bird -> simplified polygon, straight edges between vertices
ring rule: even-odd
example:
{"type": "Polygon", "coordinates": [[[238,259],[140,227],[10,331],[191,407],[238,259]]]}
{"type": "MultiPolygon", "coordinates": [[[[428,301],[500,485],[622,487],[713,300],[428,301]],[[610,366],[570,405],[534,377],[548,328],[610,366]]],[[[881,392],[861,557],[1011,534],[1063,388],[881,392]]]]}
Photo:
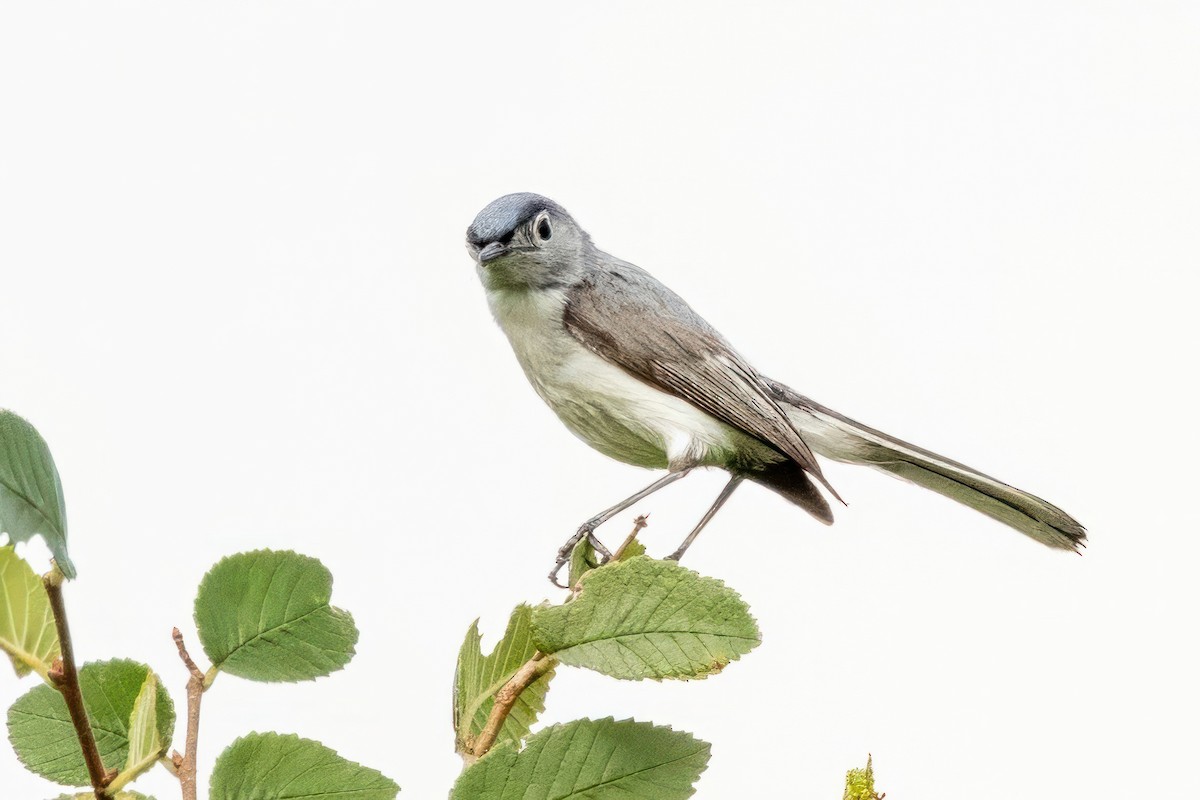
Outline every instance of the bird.
{"type": "Polygon", "coordinates": [[[816,454],[837,462],[868,466],[923,487],[983,513],[1051,548],[1078,552],[1086,543],[1086,528],[1060,508],[965,465],[855,421],[758,372],[730,343],[673,291],[639,267],[597,248],[590,236],[560,204],[535,193],[513,193],[498,198],[482,209],[467,229],[466,240],[491,311],[534,390],[573,434],[600,452],[621,462],[666,472],[648,486],[588,519],[560,548],[550,578],[554,583],[576,544],[587,537],[604,559],[612,556],[594,533],[600,525],[644,498],[701,467],[724,469],[729,481],[682,543],[667,559],[678,561],[739,485],[747,480],[771,489],[828,526],[834,519],[828,498],[843,502],[823,473],[816,454]]]}

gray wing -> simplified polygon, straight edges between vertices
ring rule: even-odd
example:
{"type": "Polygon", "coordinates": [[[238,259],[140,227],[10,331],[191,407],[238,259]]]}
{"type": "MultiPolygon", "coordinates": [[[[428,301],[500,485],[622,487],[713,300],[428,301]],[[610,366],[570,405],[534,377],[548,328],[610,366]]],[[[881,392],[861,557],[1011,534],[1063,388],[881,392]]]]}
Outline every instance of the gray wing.
{"type": "Polygon", "coordinates": [[[838,497],[823,476],[810,448],[771,395],[763,379],[715,330],[672,291],[636,266],[611,258],[592,270],[570,290],[564,315],[565,328],[588,349],[656,387],[685,400],[714,417],[778,449],[808,471],[838,497]]]}

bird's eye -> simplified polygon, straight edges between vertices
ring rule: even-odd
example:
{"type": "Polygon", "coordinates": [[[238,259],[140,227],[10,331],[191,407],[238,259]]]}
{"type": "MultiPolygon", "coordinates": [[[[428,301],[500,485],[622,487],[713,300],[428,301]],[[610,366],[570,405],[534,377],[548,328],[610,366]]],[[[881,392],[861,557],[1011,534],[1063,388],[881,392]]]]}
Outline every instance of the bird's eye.
{"type": "Polygon", "coordinates": [[[552,233],[551,226],[548,219],[544,217],[536,224],[536,231],[539,238],[543,241],[550,240],[552,233]]]}

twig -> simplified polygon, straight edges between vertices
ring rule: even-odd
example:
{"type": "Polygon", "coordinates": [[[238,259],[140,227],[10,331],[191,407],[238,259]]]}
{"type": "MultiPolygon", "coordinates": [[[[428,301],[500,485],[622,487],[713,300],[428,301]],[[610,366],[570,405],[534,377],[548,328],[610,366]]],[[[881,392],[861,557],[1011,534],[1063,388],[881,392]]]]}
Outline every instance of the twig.
{"type": "Polygon", "coordinates": [[[493,705],[487,721],[471,748],[472,754],[475,758],[481,757],[489,751],[497,739],[505,721],[522,692],[552,668],[556,662],[554,658],[538,652],[518,670],[508,682],[496,693],[493,705]]]}
{"type": "Polygon", "coordinates": [[[614,552],[611,560],[615,563],[619,561],[627,548],[634,542],[639,532],[648,526],[648,513],[637,517],[634,521],[634,525],[633,529],[620,546],[614,552]]]}
{"type": "Polygon", "coordinates": [[[56,567],[41,577],[48,596],[55,622],[61,650],[61,657],[55,659],[48,673],[49,680],[63,696],[80,744],[92,787],[97,800],[105,800],[104,789],[116,774],[107,772],[100,756],[88,718],[79,682],[62,591],[63,573],[56,567]]]}
{"type": "Polygon", "coordinates": [[[205,689],[204,675],[192,659],[185,646],[180,630],[176,626],[171,633],[181,659],[190,673],[186,691],[187,699],[187,724],[184,755],[174,752],[171,760],[175,768],[175,772],[180,781],[183,800],[197,800],[197,746],[199,729],[201,697],[205,689]]]}
{"type": "Polygon", "coordinates": [[[192,677],[197,678],[202,682],[204,677],[203,673],[195,663],[188,652],[185,646],[182,635],[179,629],[176,626],[172,631],[172,637],[177,647],[180,656],[192,677]]]}

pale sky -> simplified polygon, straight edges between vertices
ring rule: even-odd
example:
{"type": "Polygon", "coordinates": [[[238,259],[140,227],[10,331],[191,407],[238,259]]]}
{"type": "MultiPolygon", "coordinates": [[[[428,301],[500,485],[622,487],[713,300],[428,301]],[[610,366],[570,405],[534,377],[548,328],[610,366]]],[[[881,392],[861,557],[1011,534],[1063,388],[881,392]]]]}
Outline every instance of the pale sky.
{"type": "MultiPolygon", "coordinates": [[[[604,249],[644,267],[685,297],[759,369],[827,405],[1052,500],[1090,528],[1084,557],[1048,550],[977,513],[866,469],[828,463],[826,474],[848,503],[830,529],[758,486],[740,489],[684,561],[738,589],[759,621],[764,644],[720,675],[695,683],[627,683],[564,667],[554,682],[543,721],[627,716],[686,729],[714,746],[696,797],[840,798],[843,774],[873,752],[880,790],[899,800],[1167,797],[1187,785],[1197,749],[1195,452],[1196,271],[1200,261],[1200,6],[1187,2],[653,4],[147,3],[5,4],[0,18],[0,404],[29,418],[49,441],[64,481],[77,579],[66,595],[80,658],[138,658],[158,671],[182,712],[184,674],[168,635],[175,624],[195,643],[190,610],[199,577],[224,554],[269,546],[318,556],[335,573],[334,604],[352,611],[363,635],[348,670],[308,685],[261,685],[223,675],[204,699],[201,772],[234,737],[254,729],[301,733],[388,774],[410,798],[444,797],[456,776],[449,698],[457,646],[476,615],[493,643],[514,603],[561,598],[544,579],[558,545],[586,518],[651,481],[653,474],[608,460],[571,436],[532,392],[488,311],[462,236],[479,208],[508,191],[538,191],[564,204],[604,249]]],[[[670,552],[720,490],[721,474],[694,475],[636,507],[653,514],[644,538],[653,555],[670,552]]],[[[7,747],[0,755],[4,797],[47,798],[57,790],[20,769],[7,747]]],[[[162,770],[137,785],[162,800],[179,794],[162,770]]],[[[0,706],[35,686],[0,671],[0,706]]],[[[600,530],[610,543],[627,533],[632,512],[600,530]]]]}

